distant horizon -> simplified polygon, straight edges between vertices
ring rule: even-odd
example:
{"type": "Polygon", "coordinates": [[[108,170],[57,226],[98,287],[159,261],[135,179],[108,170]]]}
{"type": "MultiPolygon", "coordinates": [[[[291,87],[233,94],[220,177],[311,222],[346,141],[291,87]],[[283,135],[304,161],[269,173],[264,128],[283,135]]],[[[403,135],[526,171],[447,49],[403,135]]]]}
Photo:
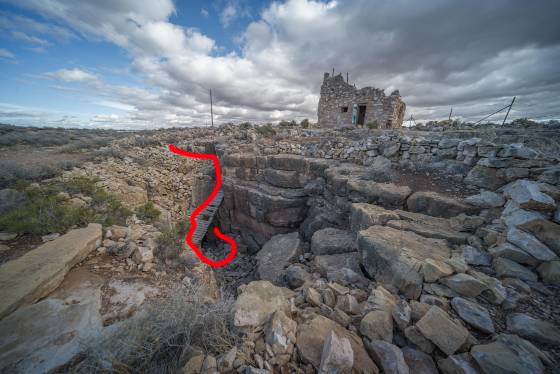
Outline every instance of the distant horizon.
{"type": "Polygon", "coordinates": [[[474,122],[518,97],[508,119],[527,118],[543,121],[560,118],[560,31],[556,24],[560,11],[560,2],[543,0],[529,6],[522,0],[482,2],[433,0],[422,2],[405,1],[261,0],[172,1],[134,2],[119,0],[104,3],[66,0],[1,0],[0,5],[0,121],[21,126],[83,128],[152,129],[175,127],[201,127],[210,122],[209,88],[213,90],[215,123],[246,122],[262,123],[305,118],[316,121],[320,87],[324,72],[349,73],[349,82],[359,87],[374,86],[389,92],[398,88],[407,107],[405,120],[412,115],[418,121],[447,119],[451,107],[457,118],[474,122]]]}

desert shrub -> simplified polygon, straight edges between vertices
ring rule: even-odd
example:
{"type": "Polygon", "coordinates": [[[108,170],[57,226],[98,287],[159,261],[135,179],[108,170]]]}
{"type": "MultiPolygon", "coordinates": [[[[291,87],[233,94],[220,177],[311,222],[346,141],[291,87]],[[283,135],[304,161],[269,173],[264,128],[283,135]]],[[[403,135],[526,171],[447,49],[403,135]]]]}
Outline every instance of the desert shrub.
{"type": "Polygon", "coordinates": [[[185,220],[183,221],[179,221],[177,224],[170,228],[163,230],[161,234],[157,239],[158,244],[160,245],[160,249],[158,252],[158,256],[165,260],[166,259],[177,259],[180,252],[184,250],[184,246],[185,236],[191,224],[185,220]]]}
{"type": "Polygon", "coordinates": [[[305,129],[309,128],[310,124],[309,120],[306,118],[304,119],[300,122],[300,126],[305,129]]]}
{"type": "Polygon", "coordinates": [[[88,208],[74,208],[64,204],[62,199],[56,195],[60,190],[53,186],[27,188],[29,200],[24,206],[18,209],[10,211],[0,215],[0,231],[7,231],[22,234],[26,233],[30,234],[39,235],[55,232],[62,232],[74,225],[82,225],[87,223],[93,219],[93,214],[88,208]]]}
{"type": "Polygon", "coordinates": [[[0,231],[7,231],[22,234],[41,235],[56,232],[63,232],[74,226],[82,226],[92,222],[97,222],[106,226],[115,224],[124,225],[132,212],[124,207],[115,197],[95,185],[96,179],[80,177],[66,181],[50,183],[44,183],[37,187],[29,187],[25,181],[19,181],[12,186],[21,190],[25,189],[29,198],[26,204],[19,209],[10,211],[0,215],[0,231]],[[89,206],[75,207],[65,203],[65,199],[58,194],[64,192],[71,194],[82,194],[92,198],[89,206]]]}
{"type": "Polygon", "coordinates": [[[54,177],[60,170],[56,166],[47,164],[35,165],[25,165],[12,160],[8,160],[0,162],[0,188],[9,187],[18,180],[27,180],[34,181],[54,177]]]}
{"type": "Polygon", "coordinates": [[[135,213],[139,219],[140,219],[146,222],[150,223],[157,219],[161,214],[161,212],[156,208],[152,202],[147,202],[147,203],[140,206],[135,209],[135,213]]]}
{"type": "Polygon", "coordinates": [[[166,300],[149,303],[143,312],[124,322],[111,334],[107,334],[86,344],[87,348],[82,361],[74,366],[73,371],[83,373],[113,372],[120,373],[177,373],[185,363],[187,355],[197,350],[201,350],[209,354],[217,355],[227,352],[238,343],[239,339],[232,321],[232,310],[234,299],[226,295],[213,302],[207,298],[204,285],[192,284],[182,286],[172,291],[166,300]]]}
{"type": "Polygon", "coordinates": [[[378,124],[377,120],[372,121],[374,122],[368,122],[366,125],[367,128],[370,129],[375,129],[379,128],[379,124],[378,124]]]}
{"type": "Polygon", "coordinates": [[[66,181],[60,182],[56,184],[61,190],[70,194],[74,195],[79,193],[90,196],[94,194],[99,188],[95,184],[100,180],[96,178],[82,177],[76,177],[66,181]]]}
{"type": "Polygon", "coordinates": [[[92,196],[92,202],[91,207],[96,212],[92,222],[100,223],[104,226],[117,225],[126,225],[126,220],[132,213],[130,210],[123,206],[119,200],[114,196],[99,187],[92,196]]]}
{"type": "Polygon", "coordinates": [[[297,126],[297,124],[294,120],[290,121],[287,121],[283,120],[279,122],[278,126],[281,128],[289,128],[297,126]]]}
{"type": "Polygon", "coordinates": [[[261,126],[257,126],[255,129],[256,132],[260,135],[264,137],[271,137],[277,134],[276,133],[276,132],[270,123],[268,123],[266,124],[261,126]]]}
{"type": "Polygon", "coordinates": [[[251,128],[252,126],[250,122],[244,122],[239,125],[239,128],[243,130],[247,130],[251,128]]]}

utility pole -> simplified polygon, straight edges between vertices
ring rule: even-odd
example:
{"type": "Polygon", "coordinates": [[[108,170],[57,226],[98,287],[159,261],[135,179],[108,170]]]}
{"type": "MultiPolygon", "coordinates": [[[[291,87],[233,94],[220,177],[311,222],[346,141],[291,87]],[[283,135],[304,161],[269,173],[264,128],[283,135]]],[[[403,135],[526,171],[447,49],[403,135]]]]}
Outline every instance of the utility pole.
{"type": "Polygon", "coordinates": [[[502,123],[502,127],[504,125],[506,121],[512,106],[513,106],[514,103],[516,99],[516,98],[515,96],[512,100],[512,101],[508,109],[504,119],[502,123]]]}
{"type": "Polygon", "coordinates": [[[349,76],[347,71],[346,76],[347,85],[349,81],[349,77],[348,79],[349,76]]]}
{"type": "Polygon", "coordinates": [[[334,77],[335,70],[333,66],[332,73],[332,77],[334,77]]]}
{"type": "Polygon", "coordinates": [[[210,96],[211,113],[211,125],[212,129],[214,127],[213,122],[213,104],[212,91],[211,89],[209,90],[210,96]]]}

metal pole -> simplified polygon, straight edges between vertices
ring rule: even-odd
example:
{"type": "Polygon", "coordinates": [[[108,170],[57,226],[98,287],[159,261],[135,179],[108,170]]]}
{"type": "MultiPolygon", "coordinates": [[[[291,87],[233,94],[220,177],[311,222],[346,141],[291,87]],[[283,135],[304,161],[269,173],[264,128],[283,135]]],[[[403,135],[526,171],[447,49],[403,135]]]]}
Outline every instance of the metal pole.
{"type": "Polygon", "coordinates": [[[502,123],[502,127],[504,125],[506,121],[512,106],[513,106],[513,105],[515,101],[516,97],[515,96],[512,100],[512,101],[507,111],[504,119],[502,123]]]}
{"type": "Polygon", "coordinates": [[[210,88],[210,97],[211,113],[211,125],[212,129],[214,127],[213,122],[213,102],[212,95],[212,91],[210,88]]]}

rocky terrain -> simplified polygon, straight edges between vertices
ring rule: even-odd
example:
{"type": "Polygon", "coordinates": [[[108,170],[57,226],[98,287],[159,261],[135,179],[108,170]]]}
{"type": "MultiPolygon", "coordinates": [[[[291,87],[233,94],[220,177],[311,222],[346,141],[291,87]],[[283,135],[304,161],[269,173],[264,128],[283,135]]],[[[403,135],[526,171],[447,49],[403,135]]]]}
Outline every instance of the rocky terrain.
{"type": "MultiPolygon", "coordinates": [[[[50,179],[36,181],[39,186],[55,183],[65,186],[78,178],[94,181],[96,187],[115,197],[132,213],[122,222],[83,220],[63,232],[47,232],[42,238],[25,233],[1,232],[2,252],[10,254],[0,268],[2,307],[0,311],[0,361],[3,372],[86,372],[90,371],[224,373],[553,373],[560,361],[560,135],[554,128],[515,126],[476,128],[442,128],[437,131],[409,130],[324,130],[299,126],[259,127],[244,125],[205,129],[166,130],[124,136],[106,145],[112,151],[93,161],[86,160],[50,179]],[[236,239],[240,251],[232,263],[216,270],[205,266],[181,243],[189,211],[205,199],[214,182],[210,164],[174,156],[165,149],[168,142],[199,152],[217,153],[222,166],[224,199],[213,222],[236,239]],[[127,352],[105,344],[106,340],[131,342],[127,352]],[[168,301],[187,290],[188,297],[170,309],[168,301]],[[133,325],[153,327],[144,335],[129,332],[133,325]],[[152,217],[143,213],[148,202],[160,213],[152,217]]],[[[22,209],[33,190],[15,185],[0,191],[2,213],[22,209]]],[[[67,188],[56,197],[62,205],[91,207],[98,198],[67,188]]],[[[229,250],[209,232],[202,246],[212,258],[220,258],[229,250]]]]}

